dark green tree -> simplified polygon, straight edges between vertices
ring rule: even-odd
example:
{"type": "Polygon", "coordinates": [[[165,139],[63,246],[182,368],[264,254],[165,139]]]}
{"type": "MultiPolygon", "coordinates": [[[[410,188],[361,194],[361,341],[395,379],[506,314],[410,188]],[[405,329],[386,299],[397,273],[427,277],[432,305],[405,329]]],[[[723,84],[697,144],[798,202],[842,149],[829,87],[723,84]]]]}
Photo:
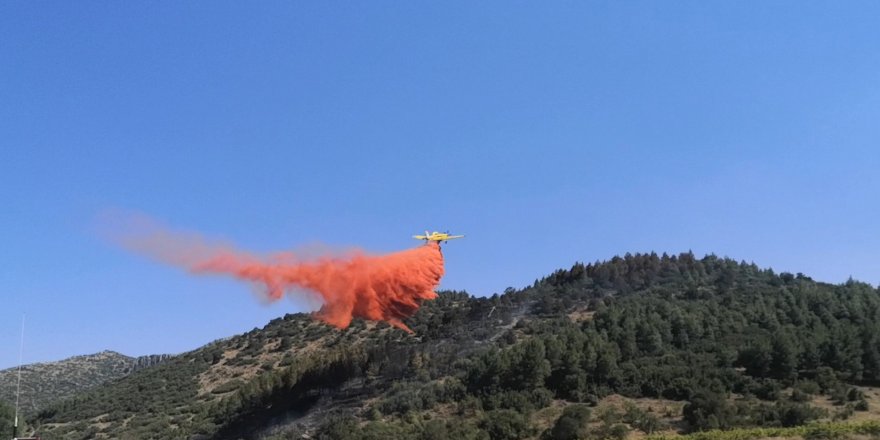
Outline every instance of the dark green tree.
{"type": "Polygon", "coordinates": [[[566,407],[553,426],[545,436],[546,440],[577,440],[586,437],[591,413],[588,407],[581,405],[572,405],[566,407]]]}
{"type": "Polygon", "coordinates": [[[735,409],[724,396],[708,393],[699,393],[683,408],[683,415],[685,420],[690,426],[694,430],[728,429],[735,425],[735,419],[736,413],[735,409]]]}
{"type": "Polygon", "coordinates": [[[531,430],[527,418],[522,414],[513,410],[501,409],[487,412],[481,424],[481,428],[487,432],[491,440],[517,440],[529,436],[531,430]]]}

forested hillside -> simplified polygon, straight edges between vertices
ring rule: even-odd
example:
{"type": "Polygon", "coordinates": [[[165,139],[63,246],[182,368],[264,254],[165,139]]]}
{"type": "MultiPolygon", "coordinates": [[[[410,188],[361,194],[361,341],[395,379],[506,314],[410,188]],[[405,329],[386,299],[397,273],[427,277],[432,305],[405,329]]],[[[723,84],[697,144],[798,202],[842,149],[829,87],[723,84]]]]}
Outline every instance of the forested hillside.
{"type": "Polygon", "coordinates": [[[868,284],[852,281],[837,286],[816,282],[801,274],[778,274],[755,265],[709,256],[698,260],[690,253],[673,256],[647,254],[621,257],[559,271],[525,288],[486,298],[473,298],[462,292],[444,292],[407,322],[414,335],[384,325],[357,321],[348,330],[336,330],[300,314],[277,319],[261,329],[212,344],[83,393],[45,410],[32,420],[44,439],[129,438],[255,439],[260,438],[381,439],[534,439],[622,438],[633,432],[686,432],[720,428],[797,426],[816,420],[867,420],[877,415],[876,385],[880,384],[880,292],[868,284]]]}
{"type": "MultiPolygon", "coordinates": [[[[77,356],[54,362],[28,364],[21,367],[21,383],[20,410],[27,414],[34,414],[49,404],[58,400],[71,397],[85,390],[109,381],[121,378],[136,370],[149,367],[167,360],[171,356],[165,355],[156,355],[137,357],[130,357],[111,351],[105,351],[94,354],[77,356]]],[[[0,370],[0,402],[14,403],[18,380],[18,367],[0,370]]]]}

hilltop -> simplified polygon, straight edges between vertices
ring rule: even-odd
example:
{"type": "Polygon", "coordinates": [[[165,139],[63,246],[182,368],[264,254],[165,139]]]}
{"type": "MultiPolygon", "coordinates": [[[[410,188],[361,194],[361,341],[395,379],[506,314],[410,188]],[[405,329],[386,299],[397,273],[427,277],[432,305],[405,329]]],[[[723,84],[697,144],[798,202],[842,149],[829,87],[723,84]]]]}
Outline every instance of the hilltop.
{"type": "MultiPolygon", "coordinates": [[[[88,389],[106,382],[121,378],[137,370],[155,365],[169,358],[169,355],[156,355],[137,357],[129,357],[113,351],[103,351],[95,354],[77,356],[54,362],[26,364],[21,367],[21,408],[24,413],[35,414],[51,402],[71,397],[88,389]]],[[[11,403],[15,401],[18,367],[0,370],[0,401],[11,403]]]]}
{"type": "Polygon", "coordinates": [[[354,322],[347,330],[336,330],[301,313],[276,319],[261,329],[216,342],[85,391],[46,408],[30,420],[46,440],[92,438],[268,439],[297,438],[348,439],[532,439],[623,438],[629,433],[686,432],[708,429],[799,426],[812,421],[869,421],[879,417],[876,385],[880,382],[880,290],[855,280],[837,285],[816,282],[802,274],[776,273],[749,263],[710,256],[698,259],[689,253],[674,256],[651,254],[628,255],[557,271],[527,287],[486,298],[474,298],[463,292],[443,292],[406,323],[414,335],[381,323],[354,322]]]}

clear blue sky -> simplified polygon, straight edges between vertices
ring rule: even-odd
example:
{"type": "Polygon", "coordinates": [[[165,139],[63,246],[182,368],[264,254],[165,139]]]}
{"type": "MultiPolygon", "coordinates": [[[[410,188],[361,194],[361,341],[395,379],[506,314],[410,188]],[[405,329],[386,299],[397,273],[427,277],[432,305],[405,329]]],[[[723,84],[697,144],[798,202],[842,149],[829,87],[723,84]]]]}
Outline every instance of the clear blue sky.
{"type": "Polygon", "coordinates": [[[266,306],[254,300],[247,286],[221,278],[193,277],[109,245],[96,234],[95,217],[108,208],[140,211],[173,225],[264,252],[318,242],[385,252],[417,245],[408,236],[428,228],[469,234],[467,239],[446,245],[447,275],[440,286],[485,295],[528,284],[558,268],[630,252],[714,253],[832,282],[854,278],[877,284],[880,145],[880,4],[873,2],[285,2],[53,2],[5,1],[0,4],[0,304],[0,368],[16,364],[19,315],[28,313],[26,361],[42,361],[110,349],[133,355],[179,352],[265,324],[269,319],[304,307],[289,300],[266,306]]]}

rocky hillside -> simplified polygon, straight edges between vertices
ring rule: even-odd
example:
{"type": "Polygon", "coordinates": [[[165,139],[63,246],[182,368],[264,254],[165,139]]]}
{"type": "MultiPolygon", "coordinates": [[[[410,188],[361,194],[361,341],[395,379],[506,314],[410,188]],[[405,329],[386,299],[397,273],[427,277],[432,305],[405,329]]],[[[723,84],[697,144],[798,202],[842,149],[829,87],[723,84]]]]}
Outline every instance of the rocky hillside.
{"type": "MultiPolygon", "coordinates": [[[[356,321],[346,330],[336,330],[301,314],[275,319],[265,327],[209,345],[88,390],[47,408],[30,420],[45,440],[107,438],[146,439],[284,439],[293,438],[348,439],[622,439],[634,433],[682,433],[713,429],[793,429],[813,422],[825,423],[837,438],[841,433],[880,434],[880,396],[874,386],[880,382],[880,290],[855,280],[839,285],[819,283],[802,274],[777,273],[752,264],[709,256],[698,260],[691,253],[674,256],[647,254],[621,257],[558,271],[526,288],[477,299],[461,292],[444,292],[407,322],[415,335],[381,324],[356,321]]],[[[772,431],[783,437],[814,436],[811,431],[772,431]]],[[[751,438],[748,433],[729,438],[751,438]]]]}
{"type": "MultiPolygon", "coordinates": [[[[135,371],[158,364],[168,359],[170,355],[154,355],[134,358],[111,351],[104,351],[99,353],[72,357],[61,361],[23,365],[21,371],[21,408],[26,413],[35,414],[51,402],[71,397],[90,388],[125,376],[135,371]]],[[[14,402],[17,379],[17,368],[0,370],[0,401],[14,402]]]]}

